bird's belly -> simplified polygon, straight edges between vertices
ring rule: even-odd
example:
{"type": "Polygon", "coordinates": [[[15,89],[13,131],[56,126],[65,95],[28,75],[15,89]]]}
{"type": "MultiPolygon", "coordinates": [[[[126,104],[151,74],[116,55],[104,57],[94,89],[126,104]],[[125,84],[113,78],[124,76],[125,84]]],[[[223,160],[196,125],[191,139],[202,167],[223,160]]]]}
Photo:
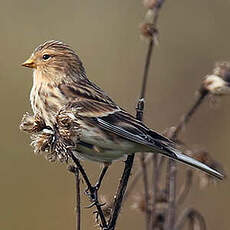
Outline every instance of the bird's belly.
{"type": "Polygon", "coordinates": [[[118,160],[124,157],[125,157],[125,155],[124,151],[117,150],[113,150],[103,149],[103,151],[99,151],[86,147],[82,145],[78,145],[76,151],[74,151],[74,153],[78,159],[84,159],[98,162],[105,163],[109,163],[115,160],[118,160]]]}
{"type": "Polygon", "coordinates": [[[81,130],[80,142],[77,145],[76,149],[79,153],[78,157],[100,162],[112,162],[113,160],[117,160],[125,156],[125,155],[144,150],[142,145],[132,142],[124,138],[120,137],[115,134],[100,129],[96,127],[85,126],[85,128],[81,130]]]}

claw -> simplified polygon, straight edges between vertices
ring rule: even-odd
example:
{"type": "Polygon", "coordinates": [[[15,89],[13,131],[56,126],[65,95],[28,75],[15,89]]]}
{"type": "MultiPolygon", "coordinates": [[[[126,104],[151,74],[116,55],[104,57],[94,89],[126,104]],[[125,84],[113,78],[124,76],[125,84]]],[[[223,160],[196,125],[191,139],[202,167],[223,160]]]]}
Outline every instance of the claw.
{"type": "Polygon", "coordinates": [[[92,202],[89,206],[84,207],[88,209],[91,208],[97,204],[97,202],[96,201],[92,202]]]}
{"type": "Polygon", "coordinates": [[[101,207],[105,205],[106,205],[105,201],[104,203],[99,203],[98,205],[101,207]]]}

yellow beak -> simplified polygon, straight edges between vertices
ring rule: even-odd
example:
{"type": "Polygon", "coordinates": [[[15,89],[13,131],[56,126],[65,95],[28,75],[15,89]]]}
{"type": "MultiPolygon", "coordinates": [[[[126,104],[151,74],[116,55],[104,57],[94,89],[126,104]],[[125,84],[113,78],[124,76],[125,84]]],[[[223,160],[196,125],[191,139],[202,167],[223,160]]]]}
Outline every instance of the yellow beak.
{"type": "Polygon", "coordinates": [[[25,61],[22,65],[23,66],[30,68],[36,68],[36,65],[33,59],[29,58],[29,59],[25,61]]]}

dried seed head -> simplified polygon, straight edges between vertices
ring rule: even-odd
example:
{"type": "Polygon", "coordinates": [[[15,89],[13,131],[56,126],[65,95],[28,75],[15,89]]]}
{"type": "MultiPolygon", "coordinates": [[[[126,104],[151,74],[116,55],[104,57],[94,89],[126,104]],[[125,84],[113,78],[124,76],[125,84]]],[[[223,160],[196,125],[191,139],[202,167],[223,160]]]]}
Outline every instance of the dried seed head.
{"type": "Polygon", "coordinates": [[[69,142],[69,141],[74,139],[75,143],[76,142],[79,140],[81,133],[81,131],[79,123],[78,123],[76,118],[74,115],[73,111],[66,110],[62,110],[57,116],[57,121],[58,129],[60,136],[64,139],[69,142]]]}
{"type": "MultiPolygon", "coordinates": [[[[224,169],[223,168],[221,164],[212,158],[210,154],[206,151],[200,151],[192,153],[192,157],[203,163],[225,175],[224,169]]],[[[213,177],[200,171],[198,172],[200,183],[200,187],[202,188],[206,187],[211,184],[216,183],[216,179],[213,177]]]]}
{"type": "Polygon", "coordinates": [[[222,78],[216,75],[209,75],[207,76],[206,76],[202,84],[204,89],[205,89],[210,93],[214,95],[219,95],[217,96],[224,95],[230,94],[230,86],[228,82],[227,82],[222,78]]]}
{"type": "Polygon", "coordinates": [[[23,116],[22,120],[20,124],[20,130],[30,133],[35,133],[40,131],[45,127],[45,123],[43,119],[37,115],[35,116],[30,115],[29,113],[25,113],[23,116]]]}
{"type": "Polygon", "coordinates": [[[216,63],[214,70],[213,68],[213,72],[211,75],[207,75],[204,79],[202,83],[202,87],[201,92],[202,90],[202,89],[207,91],[213,95],[219,95],[217,96],[230,94],[230,63],[228,62],[218,62],[220,63],[216,63]]]}
{"type": "Polygon", "coordinates": [[[141,35],[145,38],[152,39],[154,35],[154,33],[158,32],[155,30],[157,29],[154,29],[153,25],[150,23],[144,23],[140,25],[140,31],[141,35]]]}
{"type": "Polygon", "coordinates": [[[143,0],[143,4],[145,8],[150,9],[152,9],[157,5],[158,1],[159,0],[143,0]]]}
{"type": "Polygon", "coordinates": [[[54,130],[46,126],[44,120],[38,116],[32,116],[27,113],[24,115],[20,127],[20,129],[25,131],[31,134],[32,144],[33,148],[35,153],[47,152],[46,159],[52,162],[57,160],[61,162],[67,162],[69,157],[69,151],[74,148],[75,148],[80,136],[80,127],[75,116],[76,111],[72,109],[66,109],[57,114],[56,121],[57,129],[54,130]]]}
{"type": "Polygon", "coordinates": [[[215,64],[215,67],[213,71],[213,74],[218,76],[222,78],[226,81],[230,81],[230,63],[225,61],[223,62],[219,62],[215,64]]]}
{"type": "Polygon", "coordinates": [[[49,152],[51,148],[51,145],[54,133],[52,130],[47,129],[43,129],[43,131],[39,133],[32,134],[31,136],[32,142],[31,144],[34,149],[35,154],[36,153],[43,152],[49,152]]]}

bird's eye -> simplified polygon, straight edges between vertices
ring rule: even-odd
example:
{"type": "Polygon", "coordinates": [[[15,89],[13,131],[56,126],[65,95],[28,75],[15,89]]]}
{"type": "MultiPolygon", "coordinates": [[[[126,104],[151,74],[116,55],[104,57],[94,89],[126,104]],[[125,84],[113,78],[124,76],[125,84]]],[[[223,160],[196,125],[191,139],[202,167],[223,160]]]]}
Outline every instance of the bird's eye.
{"type": "Polygon", "coordinates": [[[44,59],[42,60],[48,60],[51,56],[48,54],[44,54],[42,58],[44,59]]]}

